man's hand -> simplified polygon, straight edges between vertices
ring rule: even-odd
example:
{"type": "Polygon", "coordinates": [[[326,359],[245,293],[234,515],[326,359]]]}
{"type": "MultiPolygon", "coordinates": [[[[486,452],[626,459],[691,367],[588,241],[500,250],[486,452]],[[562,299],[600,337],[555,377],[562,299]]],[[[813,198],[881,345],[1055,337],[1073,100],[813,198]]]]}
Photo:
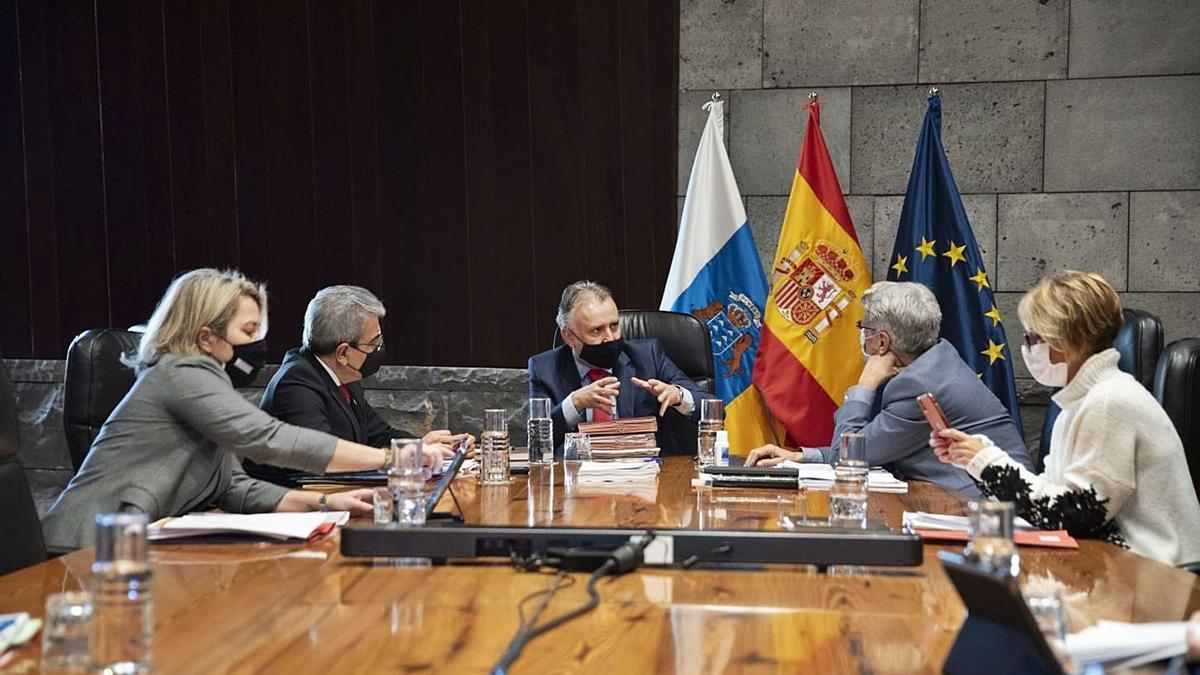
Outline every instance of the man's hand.
{"type": "Polygon", "coordinates": [[[873,355],[868,358],[857,385],[873,390],[877,389],[884,383],[899,373],[898,363],[894,354],[890,352],[883,355],[873,355]]]}
{"type": "Polygon", "coordinates": [[[354,490],[329,494],[325,502],[331,511],[348,511],[353,515],[364,516],[373,514],[373,491],[370,487],[354,490]]]}
{"type": "Polygon", "coordinates": [[[984,447],[984,443],[978,438],[955,429],[945,429],[940,432],[932,432],[930,438],[930,445],[940,461],[962,468],[966,467],[970,462],[984,447]]]}
{"type": "Polygon", "coordinates": [[[475,439],[472,435],[464,433],[460,434],[452,434],[447,430],[436,430],[426,433],[422,439],[424,445],[428,448],[437,448],[440,452],[442,457],[446,459],[452,458],[463,439],[467,439],[467,457],[472,456],[475,445],[475,439]]]}
{"type": "Polygon", "coordinates": [[[683,400],[679,389],[676,385],[665,383],[657,379],[643,380],[636,378],[632,378],[632,383],[636,386],[649,392],[656,397],[660,404],[659,417],[663,416],[670,407],[678,406],[683,400]]]}
{"type": "Polygon", "coordinates": [[[784,449],[772,444],[767,444],[751,451],[744,462],[744,466],[749,467],[758,466],[773,467],[787,460],[799,462],[803,460],[803,453],[784,449]]]}
{"type": "Polygon", "coordinates": [[[611,415],[615,415],[616,398],[619,394],[620,382],[614,375],[600,379],[575,391],[571,395],[571,400],[576,410],[581,413],[587,409],[596,409],[604,411],[611,415]]]}

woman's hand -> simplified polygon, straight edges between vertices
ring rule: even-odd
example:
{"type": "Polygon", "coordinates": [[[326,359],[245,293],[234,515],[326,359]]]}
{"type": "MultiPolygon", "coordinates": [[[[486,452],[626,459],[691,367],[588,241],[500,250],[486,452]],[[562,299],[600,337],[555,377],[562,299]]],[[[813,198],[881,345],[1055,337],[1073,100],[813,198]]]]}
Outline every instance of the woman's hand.
{"type": "Polygon", "coordinates": [[[347,511],[356,516],[365,516],[373,514],[373,490],[369,488],[362,488],[343,492],[332,493],[327,496],[326,503],[330,511],[347,511]]]}
{"type": "Polygon", "coordinates": [[[802,461],[803,457],[802,453],[784,449],[772,444],[768,444],[751,451],[745,461],[744,466],[749,467],[758,466],[773,467],[787,460],[798,461],[802,461]]]}
{"type": "Polygon", "coordinates": [[[930,436],[930,445],[940,461],[962,468],[967,466],[970,462],[985,446],[984,442],[976,437],[955,429],[945,429],[939,432],[933,432],[930,436]]]}

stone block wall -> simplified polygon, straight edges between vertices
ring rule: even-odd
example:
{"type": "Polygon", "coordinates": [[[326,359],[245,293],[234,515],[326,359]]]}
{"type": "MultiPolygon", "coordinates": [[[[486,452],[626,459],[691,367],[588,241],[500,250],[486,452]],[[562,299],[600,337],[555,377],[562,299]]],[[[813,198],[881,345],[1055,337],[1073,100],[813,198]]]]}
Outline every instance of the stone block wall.
{"type": "MultiPolygon", "coordinates": [[[[1200,3],[1188,0],[719,0],[681,0],[678,197],[680,209],[706,113],[699,108],[717,90],[724,97],[729,154],[765,268],[771,265],[807,115],[804,105],[811,90],[823,101],[822,128],[854,223],[875,277],[884,278],[930,86],[942,90],[943,141],[1011,337],[1020,329],[1014,313],[1019,296],[1045,272],[1068,267],[1100,272],[1120,291],[1127,306],[1152,311],[1164,321],[1167,342],[1200,333],[1200,123],[1200,3]]],[[[1018,357],[1016,367],[1028,440],[1037,442],[1048,394],[1032,380],[1018,357]]]]}
{"type": "MultiPolygon", "coordinates": [[[[450,429],[456,432],[465,431],[478,436],[482,430],[483,410],[487,408],[503,408],[509,411],[510,440],[514,446],[525,446],[528,388],[526,371],[521,369],[383,366],[378,374],[364,382],[368,400],[393,426],[419,435],[433,429],[450,429]]],[[[68,483],[73,473],[62,421],[65,362],[57,360],[4,360],[14,382],[20,421],[20,459],[26,470],[40,513],[44,512],[68,483]]],[[[240,390],[248,399],[256,403],[278,366],[266,366],[253,386],[240,390]]]]}

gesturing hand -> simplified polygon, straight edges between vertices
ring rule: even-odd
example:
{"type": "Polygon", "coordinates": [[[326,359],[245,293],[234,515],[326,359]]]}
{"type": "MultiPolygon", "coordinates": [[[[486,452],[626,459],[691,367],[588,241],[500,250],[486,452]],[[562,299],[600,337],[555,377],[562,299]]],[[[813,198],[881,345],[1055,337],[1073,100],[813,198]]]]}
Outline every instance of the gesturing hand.
{"type": "Polygon", "coordinates": [[[615,401],[619,393],[620,383],[619,379],[613,376],[608,376],[582,387],[571,394],[571,400],[577,411],[581,412],[586,409],[598,409],[606,412],[610,415],[615,415],[615,401]]]}
{"type": "Polygon", "coordinates": [[[653,394],[660,404],[659,416],[664,416],[668,408],[677,406],[683,401],[682,396],[678,387],[674,385],[666,383],[656,379],[644,380],[637,378],[632,378],[632,383],[636,386],[653,394]]]}

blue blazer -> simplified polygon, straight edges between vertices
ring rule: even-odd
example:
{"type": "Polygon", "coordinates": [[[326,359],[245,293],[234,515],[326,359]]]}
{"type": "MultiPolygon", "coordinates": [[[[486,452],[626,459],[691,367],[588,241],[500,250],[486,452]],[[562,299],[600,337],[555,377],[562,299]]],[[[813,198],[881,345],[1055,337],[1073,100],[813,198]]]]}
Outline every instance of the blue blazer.
{"type": "Polygon", "coordinates": [[[928,481],[975,498],[981,497],[980,491],[966,471],[940,461],[928,444],[931,430],[916,400],[917,396],[930,391],[935,395],[951,426],[969,434],[985,434],[1016,461],[1033,470],[1023,438],[1005,407],[961,358],[953,345],[942,339],[876,391],[870,393],[860,388],[851,388],[844,403],[835,415],[835,431],[831,446],[819,449],[824,462],[833,462],[839,454],[838,440],[842,433],[858,431],[865,434],[868,460],[872,465],[886,465],[902,477],[928,481]]]}
{"type": "MultiPolygon", "coordinates": [[[[657,416],[660,405],[655,397],[634,385],[631,378],[654,379],[681,386],[691,392],[695,405],[688,418],[693,424],[699,421],[700,399],[715,398],[701,389],[676,366],[665,353],[656,338],[624,341],[624,349],[612,371],[621,382],[617,401],[617,417],[624,418],[647,416],[657,416]]],[[[552,414],[556,452],[560,455],[564,434],[576,428],[567,428],[561,405],[563,400],[572,392],[581,387],[581,379],[570,346],[563,345],[531,357],[528,362],[529,396],[549,398],[553,405],[552,414]]],[[[663,422],[668,418],[686,419],[672,407],[659,422],[658,441],[663,455],[693,454],[696,449],[679,447],[678,441],[665,431],[663,422]]]]}

